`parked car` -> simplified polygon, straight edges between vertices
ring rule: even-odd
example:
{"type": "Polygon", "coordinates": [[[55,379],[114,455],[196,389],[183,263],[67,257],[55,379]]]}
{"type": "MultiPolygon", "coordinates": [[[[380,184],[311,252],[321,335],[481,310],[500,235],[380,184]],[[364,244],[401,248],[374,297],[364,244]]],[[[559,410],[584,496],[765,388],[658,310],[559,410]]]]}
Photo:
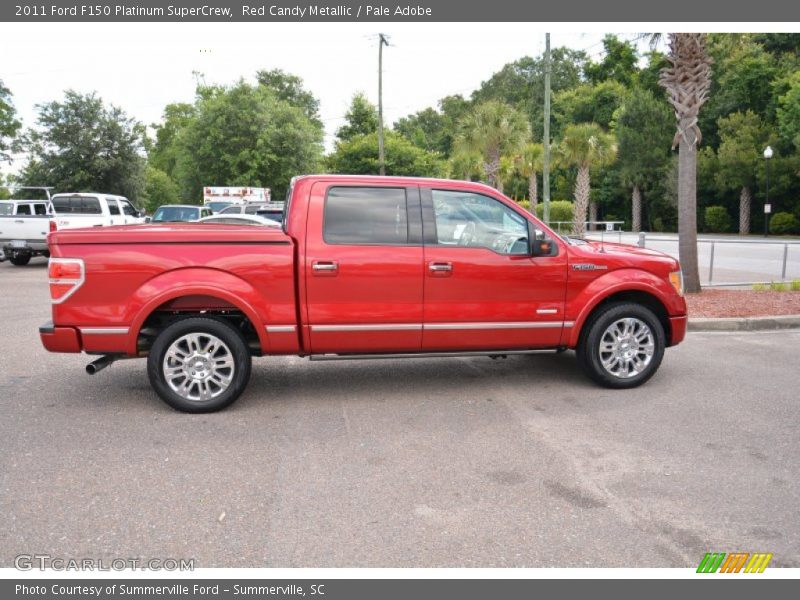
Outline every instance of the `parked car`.
{"type": "Polygon", "coordinates": [[[220,212],[224,209],[232,205],[232,203],[227,201],[210,201],[205,206],[211,210],[214,215],[220,212]]]}
{"type": "Polygon", "coordinates": [[[605,242],[572,243],[558,236],[538,219],[492,188],[473,182],[391,177],[316,175],[293,179],[282,227],[209,227],[204,224],[177,224],[156,228],[122,227],[61,231],[50,234],[52,321],[39,329],[42,343],[49,351],[103,354],[86,368],[91,374],[122,358],[146,357],[151,386],[171,407],[188,412],[213,412],[231,404],[247,386],[253,356],[298,355],[317,360],[379,358],[529,354],[575,349],[579,363],[594,381],[610,388],[631,388],[646,382],[660,366],[665,348],[683,341],[688,320],[680,267],[676,259],[652,250],[605,242]]]}
{"type": "Polygon", "coordinates": [[[251,202],[253,203],[231,205],[221,210],[219,214],[256,214],[279,222],[282,221],[284,210],[284,202],[251,202]]]}
{"type": "Polygon", "coordinates": [[[152,217],[148,222],[155,223],[182,222],[188,222],[197,221],[205,217],[211,216],[212,212],[210,208],[204,206],[192,205],[163,205],[158,207],[152,217]]]}
{"type": "Polygon", "coordinates": [[[34,256],[49,256],[46,236],[54,225],[52,210],[52,206],[48,200],[2,200],[0,204],[0,262],[8,260],[16,266],[25,266],[34,256]]]}
{"type": "Polygon", "coordinates": [[[232,225],[258,225],[276,227],[281,227],[280,222],[257,215],[245,214],[218,214],[199,219],[199,222],[206,223],[232,225]]]}
{"type": "Polygon", "coordinates": [[[126,197],[109,194],[95,193],[67,193],[53,195],[51,199],[56,219],[57,228],[62,229],[144,223],[144,216],[126,197]]]}

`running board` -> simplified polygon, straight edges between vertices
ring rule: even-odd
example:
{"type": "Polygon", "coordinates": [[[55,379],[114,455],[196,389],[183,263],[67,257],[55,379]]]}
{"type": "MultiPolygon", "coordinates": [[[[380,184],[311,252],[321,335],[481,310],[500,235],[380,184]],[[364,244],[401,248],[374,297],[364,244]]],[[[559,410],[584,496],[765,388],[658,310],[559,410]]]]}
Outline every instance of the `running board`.
{"type": "Polygon", "coordinates": [[[557,348],[550,349],[516,350],[505,350],[449,352],[434,352],[371,354],[313,354],[308,356],[311,361],[361,360],[370,359],[424,358],[442,358],[465,357],[488,356],[494,358],[512,355],[553,354],[558,352],[557,348]]]}

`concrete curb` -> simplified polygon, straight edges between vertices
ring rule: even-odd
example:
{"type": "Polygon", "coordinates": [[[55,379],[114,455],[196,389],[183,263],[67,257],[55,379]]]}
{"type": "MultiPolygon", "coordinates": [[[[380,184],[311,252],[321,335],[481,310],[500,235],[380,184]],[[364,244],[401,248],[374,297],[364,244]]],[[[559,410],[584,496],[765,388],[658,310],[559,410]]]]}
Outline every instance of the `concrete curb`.
{"type": "Polygon", "coordinates": [[[688,331],[698,332],[709,331],[748,331],[775,330],[795,328],[800,328],[800,315],[782,315],[778,316],[727,318],[690,318],[688,322],[688,331]]]}

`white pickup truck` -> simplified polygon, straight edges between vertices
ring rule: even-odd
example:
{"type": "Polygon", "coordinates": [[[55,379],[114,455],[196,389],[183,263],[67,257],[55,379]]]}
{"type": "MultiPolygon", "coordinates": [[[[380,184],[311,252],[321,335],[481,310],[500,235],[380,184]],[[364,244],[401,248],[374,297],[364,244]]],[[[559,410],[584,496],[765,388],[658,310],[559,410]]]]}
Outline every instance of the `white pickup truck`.
{"type": "Polygon", "coordinates": [[[89,193],[66,193],[53,195],[50,202],[14,200],[8,203],[17,203],[14,209],[0,208],[0,245],[2,249],[0,260],[9,260],[12,264],[20,266],[27,264],[33,256],[49,256],[46,238],[48,233],[55,230],[114,225],[144,223],[144,217],[125,197],[107,194],[89,193]],[[34,203],[26,210],[23,203],[34,203]],[[1,214],[6,210],[10,211],[8,215],[1,214]]]}
{"type": "Polygon", "coordinates": [[[0,261],[9,260],[15,265],[25,265],[30,261],[31,257],[40,255],[49,256],[46,238],[48,232],[55,226],[50,224],[54,217],[51,203],[47,200],[27,200],[0,200],[0,261]]]}

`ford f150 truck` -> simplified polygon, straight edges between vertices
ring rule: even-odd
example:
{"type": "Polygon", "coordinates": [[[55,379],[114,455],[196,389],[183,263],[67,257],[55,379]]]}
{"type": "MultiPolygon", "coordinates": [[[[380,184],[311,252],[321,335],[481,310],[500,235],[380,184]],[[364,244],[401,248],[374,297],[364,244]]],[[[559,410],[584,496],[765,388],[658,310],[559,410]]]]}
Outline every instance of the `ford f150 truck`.
{"type": "Polygon", "coordinates": [[[230,405],[246,388],[253,356],[298,355],[316,360],[480,355],[501,356],[575,349],[580,364],[597,383],[617,389],[640,385],[656,373],[666,348],[684,339],[687,317],[679,262],[665,254],[632,246],[564,239],[493,188],[472,182],[393,177],[316,175],[293,179],[281,228],[194,223],[59,231],[49,234],[52,321],[39,329],[42,342],[49,351],[102,355],[86,367],[91,374],[120,358],[147,357],[147,371],[153,388],[171,407],[188,412],[210,412],[230,405]]]}

